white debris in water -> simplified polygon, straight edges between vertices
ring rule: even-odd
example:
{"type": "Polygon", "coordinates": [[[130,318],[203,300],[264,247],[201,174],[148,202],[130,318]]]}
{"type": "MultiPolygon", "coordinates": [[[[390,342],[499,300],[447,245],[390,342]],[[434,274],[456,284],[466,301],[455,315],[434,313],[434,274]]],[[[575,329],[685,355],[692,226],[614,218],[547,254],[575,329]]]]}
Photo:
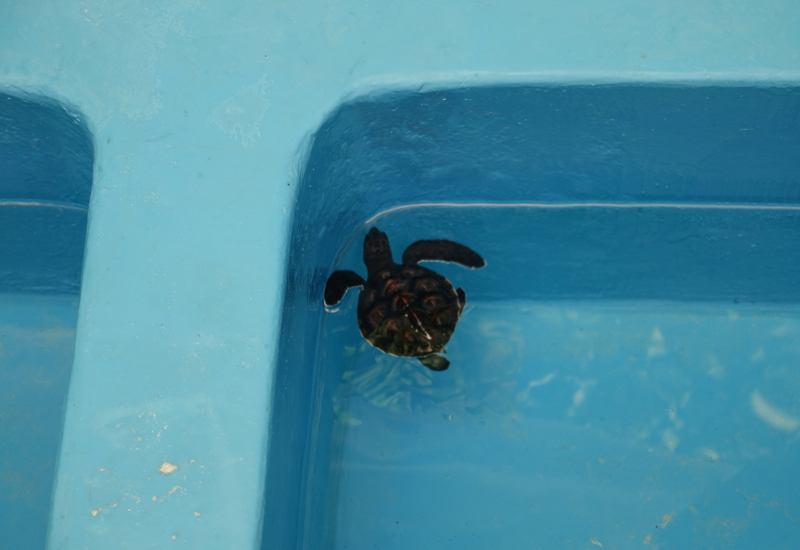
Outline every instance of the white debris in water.
{"type": "Polygon", "coordinates": [[[779,326],[775,328],[772,332],[773,335],[780,338],[785,336],[791,331],[791,327],[789,323],[784,323],[779,326]]]}
{"type": "Polygon", "coordinates": [[[585,399],[587,394],[586,390],[597,383],[596,379],[586,381],[582,381],[576,378],[571,378],[578,384],[579,388],[574,393],[572,398],[573,406],[569,409],[567,414],[571,417],[575,415],[578,407],[582,404],[585,399]]]}
{"type": "Polygon", "coordinates": [[[721,379],[725,373],[725,369],[719,362],[715,355],[713,353],[709,355],[709,367],[707,373],[709,376],[717,380],[721,379]]]}
{"type": "Polygon", "coordinates": [[[547,384],[555,378],[555,372],[551,372],[542,378],[538,380],[533,380],[528,384],[528,388],[534,387],[547,384]]]}
{"type": "Polygon", "coordinates": [[[711,459],[712,460],[719,460],[719,456],[717,452],[713,449],[709,448],[702,448],[704,449],[700,449],[700,453],[707,458],[711,459]]]}
{"type": "Polygon", "coordinates": [[[665,445],[672,453],[680,442],[680,438],[670,429],[667,429],[662,432],[662,440],[665,445]]]}
{"type": "Polygon", "coordinates": [[[650,345],[647,351],[649,359],[655,356],[662,355],[666,354],[666,348],[664,338],[659,328],[657,326],[653,332],[650,339],[650,345]]]}
{"type": "Polygon", "coordinates": [[[786,431],[793,431],[800,427],[800,419],[795,416],[785,413],[773,407],[763,398],[758,390],[754,390],[751,394],[751,406],[755,414],[762,420],[775,428],[786,431]]]}
{"type": "Polygon", "coordinates": [[[535,387],[544,385],[552,381],[556,376],[555,372],[552,372],[540,379],[530,381],[526,387],[522,391],[518,392],[517,397],[516,396],[518,402],[522,402],[526,401],[530,396],[530,390],[535,387]]]}

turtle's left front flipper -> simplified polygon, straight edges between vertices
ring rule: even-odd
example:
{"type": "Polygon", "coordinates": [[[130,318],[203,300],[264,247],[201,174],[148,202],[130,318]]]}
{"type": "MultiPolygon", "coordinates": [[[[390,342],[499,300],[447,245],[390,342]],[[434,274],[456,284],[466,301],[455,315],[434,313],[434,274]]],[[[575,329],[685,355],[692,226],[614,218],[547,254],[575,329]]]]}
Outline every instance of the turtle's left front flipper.
{"type": "Polygon", "coordinates": [[[366,283],[363,278],[355,272],[347,270],[340,270],[331,274],[326,284],[324,295],[324,302],[326,306],[332,306],[338,304],[343,298],[348,289],[353,287],[362,286],[366,283]]]}
{"type": "Polygon", "coordinates": [[[445,239],[437,239],[433,240],[420,240],[410,245],[404,252],[402,259],[404,265],[415,265],[419,262],[424,261],[440,261],[456,263],[474,269],[485,266],[485,261],[480,255],[468,247],[464,245],[445,239]]]}

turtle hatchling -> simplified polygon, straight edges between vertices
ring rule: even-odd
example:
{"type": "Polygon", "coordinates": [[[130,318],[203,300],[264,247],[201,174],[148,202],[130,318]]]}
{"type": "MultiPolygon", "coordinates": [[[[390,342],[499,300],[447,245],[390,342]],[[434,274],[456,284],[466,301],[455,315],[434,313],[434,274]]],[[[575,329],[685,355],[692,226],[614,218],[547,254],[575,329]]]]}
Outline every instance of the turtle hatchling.
{"type": "Polygon", "coordinates": [[[333,306],[340,302],[349,288],[361,287],[358,304],[358,325],[362,336],[375,347],[389,354],[406,357],[417,357],[427,368],[437,371],[447,370],[450,362],[439,354],[450,339],[466,303],[466,294],[462,288],[455,289],[445,277],[418,264],[425,261],[453,262],[472,269],[482,268],[486,264],[481,256],[467,246],[445,239],[421,240],[413,243],[403,253],[401,265],[394,263],[387,235],[373,226],[366,236],[363,249],[363,259],[367,269],[366,281],[357,273],[347,270],[336,271],[330,275],[325,288],[324,305],[333,306]]]}

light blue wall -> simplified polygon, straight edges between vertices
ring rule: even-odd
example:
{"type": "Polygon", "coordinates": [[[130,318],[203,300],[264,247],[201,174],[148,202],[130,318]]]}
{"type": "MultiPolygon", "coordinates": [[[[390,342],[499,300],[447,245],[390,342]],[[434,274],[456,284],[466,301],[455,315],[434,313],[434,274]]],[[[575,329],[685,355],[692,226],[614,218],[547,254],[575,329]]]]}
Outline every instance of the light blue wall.
{"type": "Polygon", "coordinates": [[[251,548],[259,539],[272,374],[277,355],[286,248],[298,177],[312,133],[343,99],[376,91],[515,82],[741,82],[767,84],[800,82],[800,4],[790,1],[773,2],[686,0],[661,4],[634,0],[611,2],[516,1],[332,2],[50,1],[0,2],[0,92],[46,94],[80,108],[95,139],[95,172],[74,367],[50,533],[52,549],[91,548],[251,548]],[[164,461],[181,467],[167,476],[158,472],[164,461]]]}

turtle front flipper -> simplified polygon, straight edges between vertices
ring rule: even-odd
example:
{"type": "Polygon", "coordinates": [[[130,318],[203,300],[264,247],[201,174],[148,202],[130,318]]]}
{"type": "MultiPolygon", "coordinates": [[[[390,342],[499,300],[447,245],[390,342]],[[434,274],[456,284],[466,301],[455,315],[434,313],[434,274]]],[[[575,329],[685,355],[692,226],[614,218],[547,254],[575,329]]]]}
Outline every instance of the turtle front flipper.
{"type": "Polygon", "coordinates": [[[327,281],[324,293],[324,302],[326,306],[332,306],[338,304],[343,298],[348,289],[353,287],[362,286],[366,283],[363,278],[355,272],[347,270],[340,270],[332,273],[327,281]]]}
{"type": "Polygon", "coordinates": [[[440,261],[456,263],[474,269],[485,266],[485,261],[481,256],[467,246],[445,239],[437,239],[433,240],[423,240],[417,241],[409,246],[405,251],[402,258],[403,265],[415,265],[419,262],[424,261],[440,261]]]}
{"type": "Polygon", "coordinates": [[[441,356],[433,354],[418,358],[423,365],[428,368],[434,371],[442,371],[447,370],[450,364],[449,360],[441,356]]]}

